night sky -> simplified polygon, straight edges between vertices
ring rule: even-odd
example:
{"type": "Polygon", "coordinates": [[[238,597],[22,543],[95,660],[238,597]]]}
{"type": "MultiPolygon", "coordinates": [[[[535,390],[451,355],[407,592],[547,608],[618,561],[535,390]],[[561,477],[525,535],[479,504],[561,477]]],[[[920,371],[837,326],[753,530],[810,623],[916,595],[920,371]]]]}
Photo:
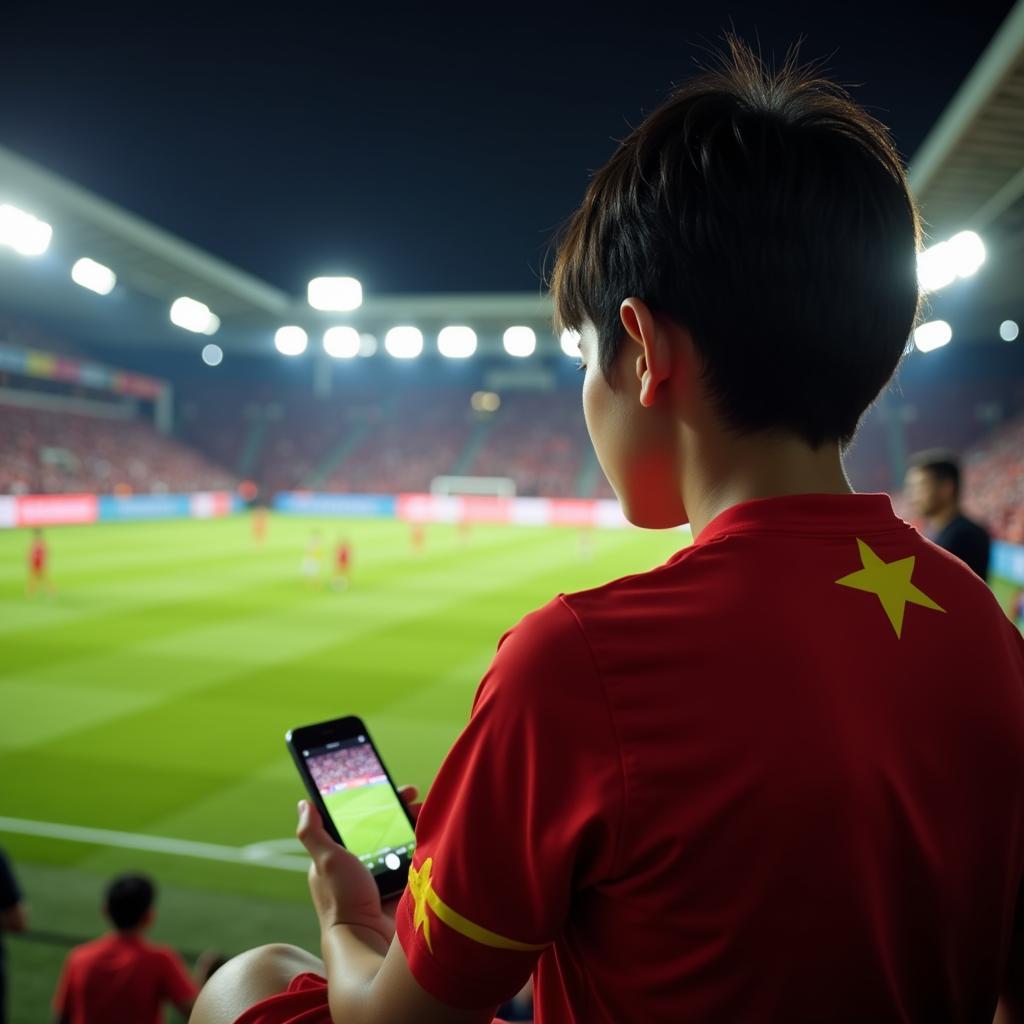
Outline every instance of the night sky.
{"type": "Polygon", "coordinates": [[[893,129],[903,154],[910,158],[1011,7],[1007,0],[912,3],[725,4],[509,5],[275,4],[262,14],[238,2],[200,11],[187,5],[69,5],[16,1],[5,3],[0,24],[0,145],[7,146],[238,266],[298,295],[317,273],[354,273],[369,293],[536,290],[551,235],[578,202],[590,172],[607,158],[619,138],[694,68],[692,63],[730,27],[777,56],[802,35],[806,57],[826,58],[830,73],[893,129]]]}

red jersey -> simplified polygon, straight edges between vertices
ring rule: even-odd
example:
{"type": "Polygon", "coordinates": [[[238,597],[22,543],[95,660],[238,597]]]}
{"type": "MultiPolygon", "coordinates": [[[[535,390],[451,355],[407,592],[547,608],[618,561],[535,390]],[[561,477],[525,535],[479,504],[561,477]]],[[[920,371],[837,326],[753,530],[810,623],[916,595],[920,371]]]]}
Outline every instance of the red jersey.
{"type": "Polygon", "coordinates": [[[114,933],[77,947],[67,956],[54,1000],[54,1010],[59,1015],[65,1015],[71,1024],[161,1024],[164,1018],[163,1003],[170,1002],[180,1007],[189,1006],[198,995],[198,990],[177,954],[169,948],[152,944],[140,937],[114,933]]]}
{"type": "Polygon", "coordinates": [[[29,557],[30,566],[33,571],[38,573],[43,571],[46,566],[48,552],[45,541],[36,539],[32,543],[30,548],[29,557]]]}
{"type": "Polygon", "coordinates": [[[717,516],[695,543],[655,570],[552,601],[508,633],[478,691],[470,721],[441,768],[418,820],[416,858],[397,918],[398,935],[414,976],[425,989],[453,1007],[492,1007],[517,990],[535,967],[538,1022],[605,1022],[962,1022],[993,1019],[1024,872],[1024,642],[976,575],[895,517],[884,495],[786,497],[746,503],[717,516]]]}
{"type": "Polygon", "coordinates": [[[346,543],[337,547],[336,554],[336,564],[339,569],[348,569],[350,562],[350,548],[346,543]]]}

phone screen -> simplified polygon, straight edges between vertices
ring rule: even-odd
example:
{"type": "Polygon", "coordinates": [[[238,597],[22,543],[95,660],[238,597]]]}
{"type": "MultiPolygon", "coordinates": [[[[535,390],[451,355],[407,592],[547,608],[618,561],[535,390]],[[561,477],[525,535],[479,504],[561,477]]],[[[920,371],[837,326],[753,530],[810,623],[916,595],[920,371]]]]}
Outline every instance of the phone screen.
{"type": "Polygon", "coordinates": [[[303,760],[340,837],[348,850],[360,858],[374,875],[407,869],[411,861],[416,838],[406,813],[373,746],[366,735],[357,735],[318,746],[300,749],[303,760]]]}

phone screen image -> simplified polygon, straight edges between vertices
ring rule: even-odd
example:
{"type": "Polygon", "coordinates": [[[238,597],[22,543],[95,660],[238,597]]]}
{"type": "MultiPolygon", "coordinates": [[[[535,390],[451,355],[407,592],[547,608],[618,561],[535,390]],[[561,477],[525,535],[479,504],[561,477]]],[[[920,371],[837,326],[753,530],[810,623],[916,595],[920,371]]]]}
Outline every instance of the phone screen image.
{"type": "Polygon", "coordinates": [[[415,843],[415,835],[404,810],[371,743],[364,734],[300,750],[311,777],[345,846],[376,875],[409,867],[415,843]]]}

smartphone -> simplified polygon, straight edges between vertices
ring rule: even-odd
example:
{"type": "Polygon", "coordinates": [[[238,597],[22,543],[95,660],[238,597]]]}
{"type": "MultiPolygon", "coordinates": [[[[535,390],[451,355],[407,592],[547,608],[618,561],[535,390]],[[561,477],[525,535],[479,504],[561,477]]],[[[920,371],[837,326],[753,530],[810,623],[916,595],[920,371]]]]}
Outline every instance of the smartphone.
{"type": "Polygon", "coordinates": [[[311,800],[318,810],[329,834],[359,858],[372,872],[383,900],[400,894],[405,887],[415,844],[413,822],[363,722],[358,717],[351,716],[289,730],[285,739],[311,800]]]}

